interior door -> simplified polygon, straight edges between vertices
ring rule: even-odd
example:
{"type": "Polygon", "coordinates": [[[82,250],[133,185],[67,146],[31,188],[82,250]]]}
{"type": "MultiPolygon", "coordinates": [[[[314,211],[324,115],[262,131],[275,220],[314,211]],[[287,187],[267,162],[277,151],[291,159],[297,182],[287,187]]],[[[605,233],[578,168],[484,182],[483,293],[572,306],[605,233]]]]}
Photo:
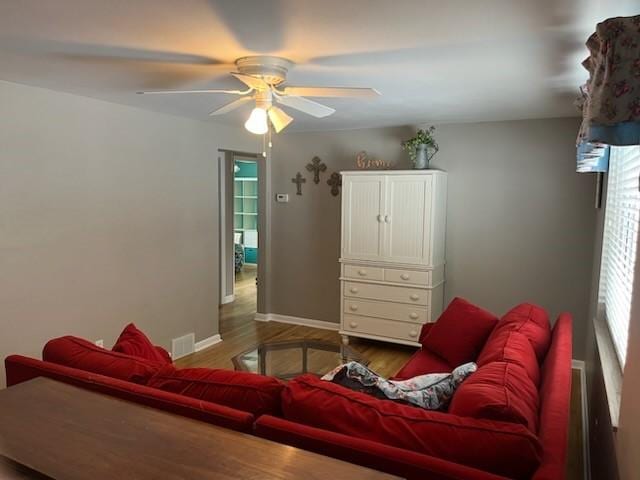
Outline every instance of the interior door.
{"type": "Polygon", "coordinates": [[[382,253],[384,240],[383,235],[382,211],[383,205],[385,182],[385,177],[378,175],[345,175],[343,179],[343,201],[342,224],[343,246],[342,257],[348,259],[373,260],[379,259],[382,253]]]}
{"type": "Polygon", "coordinates": [[[386,199],[384,211],[384,243],[383,256],[385,260],[402,263],[410,263],[427,264],[430,257],[430,241],[429,222],[431,205],[432,177],[428,175],[388,175],[386,189],[386,199]]]}

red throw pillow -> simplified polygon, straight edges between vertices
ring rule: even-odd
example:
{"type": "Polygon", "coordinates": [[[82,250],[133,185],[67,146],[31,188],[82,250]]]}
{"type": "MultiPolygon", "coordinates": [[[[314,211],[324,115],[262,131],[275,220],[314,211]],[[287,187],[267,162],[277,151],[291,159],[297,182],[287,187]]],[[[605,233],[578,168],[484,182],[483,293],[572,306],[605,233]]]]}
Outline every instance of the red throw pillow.
{"type": "Polygon", "coordinates": [[[238,372],[229,370],[200,368],[176,369],[172,366],[166,366],[160,371],[148,382],[148,386],[198,399],[220,404],[251,413],[257,416],[265,414],[280,415],[281,394],[285,384],[274,378],[247,372],[238,372]]]}
{"type": "Polygon", "coordinates": [[[388,400],[380,400],[366,394],[352,391],[334,383],[321,380],[313,375],[303,375],[289,382],[282,395],[282,405],[284,417],[289,420],[319,428],[421,453],[492,472],[509,478],[528,479],[540,464],[541,447],[536,436],[521,425],[462,417],[401,404],[388,400]]]}
{"type": "Polygon", "coordinates": [[[490,336],[479,356],[476,363],[480,367],[493,362],[506,362],[518,364],[526,371],[529,377],[537,387],[540,383],[540,369],[534,349],[527,337],[514,330],[496,328],[490,336]]]}
{"type": "Polygon", "coordinates": [[[538,306],[528,303],[524,303],[517,306],[505,314],[500,321],[495,329],[508,329],[515,330],[527,337],[531,343],[536,353],[539,364],[542,364],[548,350],[551,340],[551,330],[548,315],[545,310],[538,306]]]}
{"type": "Polygon", "coordinates": [[[67,336],[50,340],[43,349],[43,360],[57,364],[140,384],[144,384],[158,371],[162,368],[163,364],[108,350],[97,346],[93,343],[83,339],[71,336],[67,336]]]}
{"type": "Polygon", "coordinates": [[[523,368],[515,364],[504,362],[493,362],[481,367],[461,384],[454,394],[448,412],[453,415],[516,423],[524,425],[533,433],[537,432],[539,401],[537,389],[523,368]]]}
{"type": "Polygon", "coordinates": [[[160,350],[152,344],[148,337],[131,322],[124,329],[116,341],[115,345],[113,346],[112,351],[121,353],[165,364],[172,361],[164,349],[160,350]]]}
{"type": "Polygon", "coordinates": [[[498,321],[497,317],[486,311],[457,296],[449,305],[425,336],[423,342],[423,346],[444,359],[454,368],[468,362],[475,361],[483,346],[498,321]]]}

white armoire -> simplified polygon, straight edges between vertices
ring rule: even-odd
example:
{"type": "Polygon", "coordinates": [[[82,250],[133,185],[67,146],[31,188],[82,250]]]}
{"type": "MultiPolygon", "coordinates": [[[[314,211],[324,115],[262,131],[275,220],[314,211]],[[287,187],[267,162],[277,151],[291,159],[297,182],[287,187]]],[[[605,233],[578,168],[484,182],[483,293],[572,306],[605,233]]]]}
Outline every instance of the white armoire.
{"type": "Polygon", "coordinates": [[[447,176],[445,172],[434,170],[410,170],[406,171],[342,171],[341,277],[341,324],[340,333],[346,345],[350,336],[361,337],[417,346],[422,324],[436,320],[443,309],[445,250],[446,198],[447,176]]]}

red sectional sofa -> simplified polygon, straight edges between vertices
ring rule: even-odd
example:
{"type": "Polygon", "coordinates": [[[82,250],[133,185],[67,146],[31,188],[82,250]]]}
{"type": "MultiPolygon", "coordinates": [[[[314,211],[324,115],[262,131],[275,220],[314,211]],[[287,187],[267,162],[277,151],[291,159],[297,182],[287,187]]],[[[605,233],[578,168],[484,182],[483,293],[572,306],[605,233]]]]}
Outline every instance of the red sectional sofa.
{"type": "Polygon", "coordinates": [[[44,376],[110,395],[341,459],[412,479],[485,480],[511,479],[558,480],[565,478],[571,381],[571,316],[561,314],[552,330],[543,309],[525,303],[513,309],[499,320],[457,298],[435,325],[426,325],[421,334],[422,347],[395,376],[402,379],[428,373],[450,371],[456,366],[449,362],[472,359],[479,367],[456,391],[446,412],[426,410],[372,397],[308,375],[297,378],[285,385],[274,379],[249,373],[204,369],[174,369],[162,348],[145,345],[146,359],[122,351],[143,355],[139,348],[110,351],[73,337],[51,340],[43,351],[43,361],[15,355],[5,359],[8,387],[38,376],[44,376]],[[464,334],[460,334],[461,313],[466,319],[479,318],[464,334]],[[457,334],[447,338],[446,325],[455,326],[457,334]],[[455,345],[455,351],[446,352],[447,345],[455,345]]]}

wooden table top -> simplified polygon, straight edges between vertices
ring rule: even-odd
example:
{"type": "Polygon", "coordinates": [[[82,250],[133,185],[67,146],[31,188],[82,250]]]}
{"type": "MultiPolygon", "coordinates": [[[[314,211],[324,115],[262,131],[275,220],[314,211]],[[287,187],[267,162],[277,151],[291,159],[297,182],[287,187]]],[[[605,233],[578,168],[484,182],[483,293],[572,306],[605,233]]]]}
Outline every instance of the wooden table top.
{"type": "Polygon", "coordinates": [[[186,479],[190,480],[213,479],[221,480],[234,479],[350,479],[392,479],[396,477],[338,460],[111,397],[40,377],[0,391],[0,454],[36,471],[58,480],[186,479]]]}

